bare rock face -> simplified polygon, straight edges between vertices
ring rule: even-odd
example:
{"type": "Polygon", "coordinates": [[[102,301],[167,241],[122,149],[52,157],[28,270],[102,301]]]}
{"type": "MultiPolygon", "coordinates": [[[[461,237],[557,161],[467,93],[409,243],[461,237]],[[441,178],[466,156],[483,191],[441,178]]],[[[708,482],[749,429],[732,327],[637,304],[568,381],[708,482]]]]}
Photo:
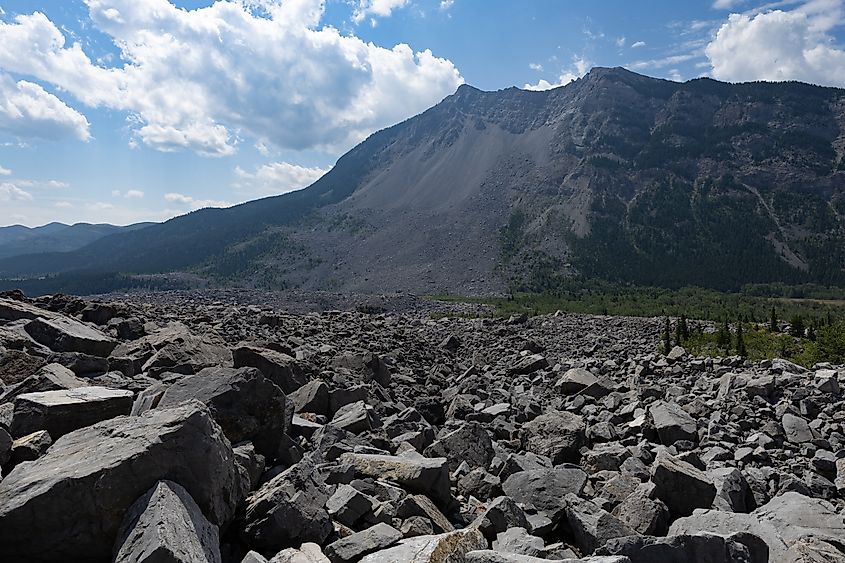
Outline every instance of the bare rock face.
{"type": "Polygon", "coordinates": [[[58,316],[50,319],[36,318],[25,325],[24,329],[34,340],[57,352],[80,352],[94,356],[107,357],[119,343],[100,331],[80,322],[70,318],[58,316]]]}
{"type": "Polygon", "coordinates": [[[15,400],[15,408],[11,428],[12,435],[19,437],[40,430],[46,430],[54,440],[72,431],[122,415],[128,415],[132,409],[133,395],[131,391],[110,389],[104,387],[86,386],[67,390],[59,390],[19,395],[15,400]]]}
{"type": "Polygon", "coordinates": [[[231,446],[203,404],[193,401],[171,409],[156,409],[138,417],[119,417],[67,434],[52,445],[47,453],[32,463],[19,465],[0,483],[0,550],[9,561],[95,559],[108,557],[126,510],[159,480],[166,479],[179,483],[188,491],[211,522],[218,525],[225,525],[232,519],[239,499],[237,478],[231,446]]]}
{"type": "Polygon", "coordinates": [[[217,563],[221,562],[218,528],[207,520],[195,502],[183,487],[171,481],[160,481],[134,503],[126,513],[115,547],[114,563],[150,563],[163,561],[217,563]]]}
{"type": "Polygon", "coordinates": [[[274,459],[287,422],[293,413],[289,411],[284,393],[273,383],[254,368],[237,369],[220,367],[202,369],[198,374],[181,379],[169,387],[162,396],[157,408],[169,408],[191,399],[196,399],[206,404],[213,417],[223,430],[230,442],[234,444],[247,440],[253,441],[257,452],[274,459]]]}

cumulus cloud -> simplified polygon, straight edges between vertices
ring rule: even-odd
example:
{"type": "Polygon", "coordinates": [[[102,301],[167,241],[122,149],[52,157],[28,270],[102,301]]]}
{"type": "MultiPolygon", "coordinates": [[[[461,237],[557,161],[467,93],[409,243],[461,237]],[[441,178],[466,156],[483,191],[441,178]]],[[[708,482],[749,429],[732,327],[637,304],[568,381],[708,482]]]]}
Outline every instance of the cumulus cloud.
{"type": "Polygon", "coordinates": [[[124,198],[133,199],[138,199],[143,198],[145,194],[143,191],[135,189],[130,189],[124,194],[124,198]]]}
{"type": "Polygon", "coordinates": [[[729,10],[743,3],[745,0],[714,0],[712,5],[713,9],[722,10],[729,10]]]}
{"type": "Polygon", "coordinates": [[[228,207],[233,204],[224,201],[205,199],[196,199],[190,196],[179,193],[171,192],[164,194],[163,198],[168,202],[185,205],[194,210],[210,207],[228,207]]]}
{"type": "MultiPolygon", "coordinates": [[[[127,112],[134,139],[162,151],[189,149],[205,156],[231,155],[245,134],[285,149],[317,148],[340,152],[374,131],[418,113],[454,91],[464,81],[453,63],[425,51],[415,52],[405,43],[386,49],[321,24],[325,8],[323,0],[220,0],[207,7],[191,10],[179,9],[167,0],[85,0],[93,25],[111,39],[121,52],[122,66],[104,66],[90,59],[79,42],[70,43],[52,21],[40,13],[16,16],[11,23],[0,22],[0,68],[48,82],[90,107],[104,107],[127,112]]],[[[394,0],[372,0],[359,5],[369,14],[383,15],[405,3],[394,0]]]]}
{"type": "Polygon", "coordinates": [[[12,174],[12,171],[9,169],[5,168],[2,166],[0,166],[0,176],[8,176],[12,174]]]}
{"type": "Polygon", "coordinates": [[[631,48],[641,48],[646,46],[646,42],[642,41],[637,41],[631,45],[631,48]]]}
{"type": "Polygon", "coordinates": [[[34,199],[31,193],[23,190],[13,183],[6,182],[4,183],[0,183],[0,201],[31,201],[34,199]]]}
{"type": "Polygon", "coordinates": [[[590,68],[592,63],[583,57],[573,57],[573,63],[569,68],[562,71],[556,81],[550,82],[544,79],[540,79],[536,84],[526,83],[523,88],[527,90],[541,91],[559,87],[567,84],[585,75],[590,68]]]}
{"type": "MultiPolygon", "coordinates": [[[[352,18],[355,23],[359,23],[369,17],[389,17],[394,10],[402,8],[409,4],[409,0],[359,0],[353,14],[352,18]]],[[[441,8],[443,7],[441,2],[441,8]]]]}
{"type": "Polygon", "coordinates": [[[441,0],[440,5],[440,9],[443,10],[448,10],[454,5],[455,1],[456,0],[441,0]]]}
{"type": "Polygon", "coordinates": [[[529,69],[540,72],[541,71],[543,71],[543,65],[539,63],[529,63],[529,69]]]}
{"type": "MultiPolygon", "coordinates": [[[[0,73],[0,130],[19,137],[28,138],[34,137],[49,140],[60,140],[72,137],[86,142],[90,137],[88,120],[82,114],[67,105],[54,95],[48,92],[41,86],[32,82],[21,80],[17,82],[5,73],[0,73]]],[[[0,45],[0,52],[5,48],[0,45]]]]}
{"type": "Polygon", "coordinates": [[[843,3],[838,0],[812,0],[791,11],[776,10],[753,14],[731,14],[705,49],[713,77],[728,81],[766,80],[771,81],[796,80],[824,85],[845,86],[845,51],[838,46],[830,34],[832,29],[843,24],[843,3]]]}
{"type": "Polygon", "coordinates": [[[244,171],[240,166],[235,168],[235,173],[238,179],[233,186],[240,191],[263,194],[281,194],[301,189],[308,186],[325,174],[329,170],[316,167],[305,167],[285,162],[276,162],[259,167],[253,172],[244,171]]]}

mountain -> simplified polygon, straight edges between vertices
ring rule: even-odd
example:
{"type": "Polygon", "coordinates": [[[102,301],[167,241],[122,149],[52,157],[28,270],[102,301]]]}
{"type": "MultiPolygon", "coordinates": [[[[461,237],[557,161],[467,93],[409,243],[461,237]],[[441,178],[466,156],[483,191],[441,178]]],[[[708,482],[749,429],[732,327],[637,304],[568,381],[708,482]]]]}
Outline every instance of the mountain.
{"type": "Polygon", "coordinates": [[[845,91],[792,82],[728,84],[704,78],[680,83],[650,78],[621,69],[596,68],[583,78],[561,88],[540,92],[511,89],[486,93],[466,85],[426,112],[375,134],[340,158],[333,170],[304,190],[224,209],[205,209],[139,231],[111,234],[73,252],[28,255],[0,261],[0,277],[29,276],[91,270],[145,273],[187,271],[225,282],[337,290],[481,293],[511,289],[554,290],[570,275],[663,286],[696,285],[726,289],[766,282],[845,284],[845,91]]]}
{"type": "Polygon", "coordinates": [[[106,224],[97,224],[79,223],[72,225],[54,222],[39,227],[31,228],[20,225],[14,225],[6,227],[0,227],[0,258],[8,258],[25,254],[57,252],[67,252],[79,249],[106,236],[121,232],[129,232],[150,226],[154,223],[139,223],[123,227],[106,224]]]}

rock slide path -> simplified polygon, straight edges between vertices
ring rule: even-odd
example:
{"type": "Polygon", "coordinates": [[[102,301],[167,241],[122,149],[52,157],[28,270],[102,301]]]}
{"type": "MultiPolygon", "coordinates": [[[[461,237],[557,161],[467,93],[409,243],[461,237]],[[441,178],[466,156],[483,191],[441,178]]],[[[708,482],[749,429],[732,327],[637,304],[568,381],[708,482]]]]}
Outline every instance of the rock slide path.
{"type": "Polygon", "coordinates": [[[808,370],[781,360],[750,364],[737,358],[694,358],[677,348],[666,358],[656,353],[661,319],[560,315],[499,319],[430,318],[420,313],[369,314],[332,311],[293,315],[263,307],[202,299],[91,301],[60,295],[30,300],[15,292],[0,295],[0,562],[338,562],[493,563],[559,561],[622,562],[845,562],[845,409],[840,384],[845,368],[824,364],[808,370]]]}

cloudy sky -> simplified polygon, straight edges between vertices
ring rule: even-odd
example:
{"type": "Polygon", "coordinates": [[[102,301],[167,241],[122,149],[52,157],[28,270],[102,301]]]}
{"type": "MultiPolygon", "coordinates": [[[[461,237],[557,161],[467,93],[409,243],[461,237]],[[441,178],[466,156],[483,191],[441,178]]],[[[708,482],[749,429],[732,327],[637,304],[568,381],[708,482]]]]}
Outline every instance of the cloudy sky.
{"type": "Polygon", "coordinates": [[[40,225],[52,221],[130,223],[145,220],[162,220],[205,206],[224,206],[305,187],[330,168],[339,156],[374,131],[410,117],[443,99],[464,82],[489,91],[509,87],[544,89],[566,84],[596,66],[623,66],[644,74],[681,81],[704,75],[727,81],[794,79],[845,88],[845,0],[784,0],[765,3],[752,0],[600,0],[39,0],[0,0],[0,224],[40,225]]]}

